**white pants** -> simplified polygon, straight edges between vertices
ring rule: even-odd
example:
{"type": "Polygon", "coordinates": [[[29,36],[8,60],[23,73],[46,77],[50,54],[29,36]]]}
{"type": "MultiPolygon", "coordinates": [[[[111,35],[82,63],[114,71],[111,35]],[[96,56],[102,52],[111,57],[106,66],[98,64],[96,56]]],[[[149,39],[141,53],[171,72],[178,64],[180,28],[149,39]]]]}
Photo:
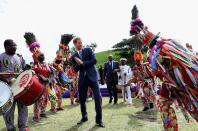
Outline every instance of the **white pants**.
{"type": "Polygon", "coordinates": [[[131,86],[126,86],[128,87],[122,87],[122,91],[123,101],[126,100],[126,99],[128,96],[128,103],[131,104],[132,104],[131,92],[130,87],[131,86]],[[125,89],[124,90],[124,88],[125,88],[125,89]],[[124,93],[125,93],[125,94],[124,95],[124,93]],[[127,96],[126,96],[126,95],[127,95],[127,96]]]}

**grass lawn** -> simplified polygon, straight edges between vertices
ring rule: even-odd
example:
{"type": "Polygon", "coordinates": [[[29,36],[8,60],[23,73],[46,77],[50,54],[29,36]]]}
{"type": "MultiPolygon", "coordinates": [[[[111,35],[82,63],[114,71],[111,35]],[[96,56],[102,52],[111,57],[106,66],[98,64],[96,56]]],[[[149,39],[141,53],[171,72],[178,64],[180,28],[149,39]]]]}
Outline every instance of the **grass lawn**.
{"type": "Polygon", "coordinates": [[[108,50],[106,51],[96,53],[97,62],[97,66],[103,65],[101,66],[103,66],[106,61],[107,63],[107,58],[109,55],[113,55],[113,58],[118,61],[119,61],[120,57],[117,55],[115,54],[119,52],[118,51],[110,50],[108,50]]]}
{"type": "MultiPolygon", "coordinates": [[[[133,105],[131,106],[124,104],[120,101],[118,105],[110,105],[108,104],[108,100],[107,98],[103,98],[103,115],[106,128],[98,128],[95,124],[95,116],[94,105],[93,101],[88,101],[87,104],[88,113],[89,117],[89,121],[84,124],[80,126],[76,124],[78,120],[80,120],[81,117],[80,112],[79,105],[70,105],[70,103],[69,99],[64,100],[64,105],[65,110],[57,113],[53,114],[49,112],[48,113],[49,118],[41,120],[39,123],[34,123],[31,121],[32,115],[32,107],[33,106],[29,107],[29,127],[30,131],[78,131],[76,130],[83,131],[96,131],[94,130],[101,131],[161,131],[163,130],[159,112],[155,109],[152,110],[147,112],[141,112],[142,106],[140,100],[136,99],[133,99],[133,105]]],[[[177,110],[177,114],[178,118],[180,131],[197,131],[198,129],[198,124],[194,122],[191,118],[190,123],[186,123],[183,116],[181,115],[180,111],[177,110]]],[[[4,126],[4,122],[1,116],[0,123],[0,130],[3,131],[5,130],[4,126]]],[[[16,116],[15,119],[17,118],[16,116]]]]}

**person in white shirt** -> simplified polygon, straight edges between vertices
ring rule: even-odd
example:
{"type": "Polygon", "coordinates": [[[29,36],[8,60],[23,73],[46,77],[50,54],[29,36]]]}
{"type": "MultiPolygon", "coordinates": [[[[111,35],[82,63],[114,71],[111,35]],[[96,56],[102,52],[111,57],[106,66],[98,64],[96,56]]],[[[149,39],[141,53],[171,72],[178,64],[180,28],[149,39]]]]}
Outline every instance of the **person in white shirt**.
{"type": "Polygon", "coordinates": [[[128,103],[131,104],[132,104],[131,92],[130,87],[131,86],[125,86],[131,78],[132,76],[132,72],[130,66],[126,65],[127,59],[123,58],[121,58],[120,61],[121,63],[120,68],[120,72],[118,73],[119,79],[119,85],[121,86],[122,90],[123,102],[126,102],[126,98],[128,98],[128,103]]]}

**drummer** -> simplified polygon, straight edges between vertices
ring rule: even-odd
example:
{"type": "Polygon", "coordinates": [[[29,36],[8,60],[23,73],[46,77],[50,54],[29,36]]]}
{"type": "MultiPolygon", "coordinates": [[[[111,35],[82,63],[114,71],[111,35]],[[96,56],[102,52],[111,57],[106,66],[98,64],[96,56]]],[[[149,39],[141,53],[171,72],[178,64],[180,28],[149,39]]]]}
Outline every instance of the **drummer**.
{"type": "MultiPolygon", "coordinates": [[[[10,73],[18,73],[22,71],[22,65],[21,58],[15,54],[17,49],[17,45],[16,44],[13,40],[9,39],[6,39],[4,43],[5,53],[0,54],[0,72],[8,72],[11,74],[7,75],[0,75],[0,80],[4,81],[5,82],[9,85],[11,85],[11,80],[16,77],[12,74],[10,73]]],[[[27,125],[28,121],[28,108],[23,104],[18,101],[14,100],[13,104],[10,110],[3,115],[6,127],[8,131],[14,131],[16,130],[14,122],[14,117],[15,107],[17,103],[18,111],[18,125],[19,131],[28,131],[27,125]]]]}
{"type": "Polygon", "coordinates": [[[42,84],[46,89],[39,100],[34,104],[34,112],[33,121],[35,122],[39,122],[42,116],[42,118],[48,118],[46,112],[47,105],[48,101],[48,89],[50,88],[49,83],[49,79],[50,69],[47,64],[47,63],[44,62],[45,58],[44,54],[40,54],[35,62],[33,68],[40,80],[40,81],[42,84]]]}

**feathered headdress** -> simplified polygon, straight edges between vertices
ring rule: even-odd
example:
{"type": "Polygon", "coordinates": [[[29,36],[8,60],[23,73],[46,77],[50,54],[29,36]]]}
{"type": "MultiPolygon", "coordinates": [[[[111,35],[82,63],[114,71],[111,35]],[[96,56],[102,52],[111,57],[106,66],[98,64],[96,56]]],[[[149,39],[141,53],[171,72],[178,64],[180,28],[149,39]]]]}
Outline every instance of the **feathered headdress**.
{"type": "Polygon", "coordinates": [[[61,34],[61,39],[60,43],[66,45],[68,45],[70,41],[74,38],[73,34],[63,34],[62,36],[61,34]]]}
{"type": "Polygon", "coordinates": [[[143,23],[139,18],[139,13],[136,5],[134,5],[132,11],[131,10],[132,16],[131,20],[132,18],[131,25],[130,35],[134,35],[140,32],[144,25],[143,23]]]}
{"type": "Polygon", "coordinates": [[[139,17],[139,12],[136,5],[134,5],[132,11],[131,9],[132,16],[132,20],[133,20],[139,17]]]}
{"type": "Polygon", "coordinates": [[[32,56],[35,62],[36,60],[37,62],[38,57],[42,55],[44,55],[40,50],[40,44],[38,43],[34,34],[30,32],[26,32],[24,35],[24,37],[26,41],[27,46],[28,46],[30,51],[34,54],[32,56]]]}
{"type": "Polygon", "coordinates": [[[24,35],[25,41],[26,39],[26,44],[27,44],[31,52],[33,52],[34,48],[37,48],[35,47],[40,48],[40,44],[38,43],[34,34],[30,32],[26,32],[24,35]]]}
{"type": "Polygon", "coordinates": [[[143,22],[137,17],[139,17],[138,10],[136,5],[135,4],[131,12],[132,14],[132,20],[131,24],[130,35],[135,35],[145,44],[150,46],[150,47],[154,46],[152,45],[155,44],[155,40],[157,39],[159,34],[155,35],[153,33],[149,32],[146,26],[144,26],[143,22]]]}

